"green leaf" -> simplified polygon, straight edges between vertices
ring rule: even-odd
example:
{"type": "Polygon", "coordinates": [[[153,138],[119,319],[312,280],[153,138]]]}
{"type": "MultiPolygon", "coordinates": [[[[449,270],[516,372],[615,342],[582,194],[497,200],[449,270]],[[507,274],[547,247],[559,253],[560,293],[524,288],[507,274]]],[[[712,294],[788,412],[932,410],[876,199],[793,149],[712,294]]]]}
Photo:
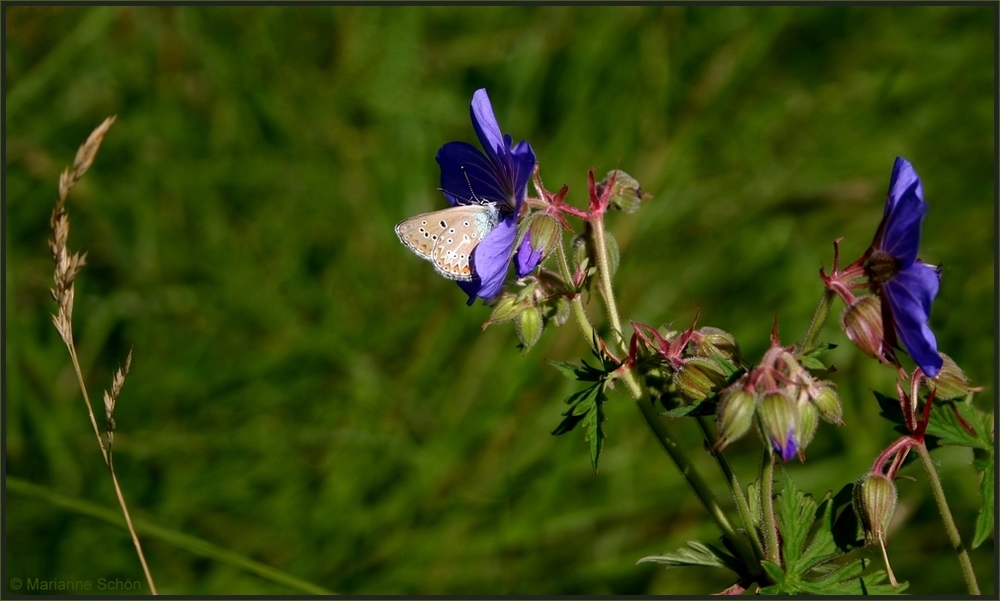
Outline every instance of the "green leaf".
{"type": "Polygon", "coordinates": [[[976,548],[993,534],[994,518],[995,477],[994,466],[994,453],[991,449],[985,453],[985,458],[974,460],[973,467],[977,470],[982,472],[980,486],[981,507],[976,522],[974,535],[971,548],[976,548]]]}
{"type": "Polygon", "coordinates": [[[606,418],[603,406],[606,397],[602,391],[598,391],[593,403],[593,411],[589,411],[582,423],[586,429],[586,439],[590,444],[590,451],[592,464],[595,474],[598,470],[599,459],[603,446],[603,442],[605,438],[605,434],[602,425],[606,418]]]}
{"type": "Polygon", "coordinates": [[[562,421],[552,433],[554,435],[561,435],[573,430],[577,424],[584,420],[594,407],[595,400],[600,392],[601,388],[601,384],[594,384],[582,390],[575,392],[568,397],[565,402],[571,405],[563,414],[564,418],[562,421]]]}
{"type": "Polygon", "coordinates": [[[775,505],[775,511],[783,542],[782,549],[790,572],[794,571],[800,560],[807,536],[815,516],[817,504],[811,498],[799,491],[786,471],[782,469],[783,479],[783,489],[779,496],[775,505]]]}
{"type": "Polygon", "coordinates": [[[564,362],[548,360],[550,364],[558,369],[568,378],[572,380],[578,380],[577,375],[579,368],[574,362],[564,362]]]}
{"type": "Polygon", "coordinates": [[[636,563],[659,563],[665,565],[668,569],[687,566],[700,566],[726,568],[739,574],[742,566],[736,558],[722,550],[710,545],[705,544],[698,541],[688,541],[686,546],[675,552],[661,555],[643,557],[636,563]]]}
{"type": "Polygon", "coordinates": [[[936,438],[938,444],[948,446],[963,446],[987,450],[991,450],[993,445],[989,437],[988,425],[984,423],[984,414],[977,409],[969,402],[957,401],[935,402],[935,406],[931,410],[930,420],[925,433],[936,438]],[[966,426],[973,428],[971,432],[966,426]]]}
{"type": "Polygon", "coordinates": [[[774,563],[762,562],[763,567],[775,584],[761,589],[761,594],[811,594],[834,595],[859,594],[895,594],[905,589],[905,585],[894,589],[886,581],[885,572],[877,571],[864,575],[871,561],[865,556],[856,556],[849,560],[844,551],[856,546],[858,529],[857,523],[846,520],[854,513],[850,506],[852,486],[846,486],[835,496],[828,492],[819,504],[798,489],[787,472],[783,470],[783,489],[776,500],[775,512],[782,539],[782,557],[785,563],[784,569],[774,563]]]}

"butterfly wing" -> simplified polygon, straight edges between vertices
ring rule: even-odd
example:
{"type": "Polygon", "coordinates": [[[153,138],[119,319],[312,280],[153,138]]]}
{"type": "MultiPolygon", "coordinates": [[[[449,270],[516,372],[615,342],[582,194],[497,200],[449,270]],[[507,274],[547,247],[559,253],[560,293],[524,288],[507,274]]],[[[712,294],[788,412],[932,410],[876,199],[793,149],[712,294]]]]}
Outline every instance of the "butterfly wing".
{"type": "Polygon", "coordinates": [[[394,228],[402,243],[419,256],[430,261],[438,273],[449,279],[457,281],[471,281],[475,275],[470,262],[473,250],[498,223],[498,210],[494,204],[461,205],[415,216],[402,221],[394,228]]]}

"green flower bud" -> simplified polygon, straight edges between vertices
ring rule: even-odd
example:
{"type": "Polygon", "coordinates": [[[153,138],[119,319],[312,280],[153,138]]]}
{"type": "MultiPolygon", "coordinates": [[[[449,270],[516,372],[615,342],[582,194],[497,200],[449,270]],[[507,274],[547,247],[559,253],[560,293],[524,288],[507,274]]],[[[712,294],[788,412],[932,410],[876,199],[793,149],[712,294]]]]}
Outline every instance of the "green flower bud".
{"type": "Polygon", "coordinates": [[[695,353],[700,356],[707,356],[720,355],[735,363],[741,362],[741,358],[738,345],[733,335],[722,329],[710,326],[706,326],[696,330],[700,336],[700,340],[696,346],[695,353]]]}
{"type": "Polygon", "coordinates": [[[693,358],[687,360],[684,365],[673,375],[673,383],[682,394],[693,402],[699,402],[712,395],[717,390],[726,383],[726,375],[723,369],[713,360],[702,358],[693,358]]]}
{"type": "Polygon", "coordinates": [[[868,473],[855,484],[853,495],[853,507],[869,543],[885,544],[887,530],[892,518],[897,502],[897,490],[891,479],[881,473],[868,473]]]}
{"type": "Polygon", "coordinates": [[[818,428],[819,420],[819,411],[812,402],[799,405],[798,426],[796,434],[798,443],[798,452],[802,453],[814,437],[818,428]]]}
{"type": "Polygon", "coordinates": [[[842,404],[838,394],[829,383],[821,382],[814,390],[812,403],[818,411],[821,418],[828,423],[842,425],[842,404]]]}
{"type": "Polygon", "coordinates": [[[524,220],[521,226],[530,236],[530,242],[533,249],[541,252],[542,260],[546,257],[555,249],[561,238],[561,227],[557,221],[551,216],[541,213],[533,213],[524,220]]]}
{"type": "Polygon", "coordinates": [[[610,208],[630,213],[635,211],[639,208],[641,201],[648,199],[652,196],[642,191],[638,181],[623,171],[612,169],[598,186],[598,195],[602,194],[610,179],[614,174],[615,180],[611,192],[609,203],[610,208]]]}
{"type": "Polygon", "coordinates": [[[968,378],[952,358],[943,353],[939,353],[943,360],[943,365],[937,376],[933,378],[923,378],[920,384],[930,391],[935,391],[935,399],[940,400],[946,400],[965,397],[974,392],[982,391],[981,387],[970,387],[968,378]]]}
{"type": "Polygon", "coordinates": [[[758,413],[764,433],[772,447],[781,457],[785,462],[793,458],[798,450],[798,443],[797,439],[799,408],[797,403],[780,392],[774,392],[765,395],[758,408],[758,413]]]}
{"type": "Polygon", "coordinates": [[[719,432],[719,449],[723,448],[729,444],[743,437],[752,425],[757,404],[757,400],[755,396],[742,387],[728,391],[723,397],[718,408],[719,432]]]}
{"type": "Polygon", "coordinates": [[[847,336],[860,350],[877,359],[884,360],[884,337],[880,299],[874,295],[866,295],[856,299],[850,306],[846,307],[841,317],[841,322],[847,336]]]}
{"type": "Polygon", "coordinates": [[[521,309],[514,294],[505,293],[495,302],[492,314],[483,327],[496,323],[502,323],[513,320],[521,309]]]}
{"type": "Polygon", "coordinates": [[[543,324],[542,315],[540,309],[534,306],[530,306],[523,309],[517,316],[515,323],[515,327],[519,340],[527,352],[539,340],[543,330],[543,324]]]}

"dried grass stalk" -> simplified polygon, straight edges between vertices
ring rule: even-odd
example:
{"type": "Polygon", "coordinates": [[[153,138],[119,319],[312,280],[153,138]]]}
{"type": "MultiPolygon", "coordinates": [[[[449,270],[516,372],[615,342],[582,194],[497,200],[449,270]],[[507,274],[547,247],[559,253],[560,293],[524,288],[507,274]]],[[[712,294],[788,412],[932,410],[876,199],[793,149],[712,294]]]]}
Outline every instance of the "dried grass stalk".
{"type": "Polygon", "coordinates": [[[69,219],[65,204],[69,191],[81,178],[93,163],[103,138],[115,120],[114,116],[108,118],[92,132],[84,144],[78,149],[72,169],[67,168],[60,174],[58,198],[50,219],[52,234],[49,244],[55,264],[54,285],[50,292],[57,305],[57,313],[52,316],[54,325],[68,349],[88,411],[90,420],[105,462],[109,469],[117,497],[151,592],[158,594],[137,536],[115,472],[111,453],[115,426],[113,415],[115,405],[130,367],[132,355],[130,350],[124,366],[115,373],[112,380],[111,392],[104,391],[104,402],[107,427],[103,437],[99,429],[85,384],[74,343],[72,325],[75,279],[86,262],[86,254],[70,253],[68,249],[69,219]]]}

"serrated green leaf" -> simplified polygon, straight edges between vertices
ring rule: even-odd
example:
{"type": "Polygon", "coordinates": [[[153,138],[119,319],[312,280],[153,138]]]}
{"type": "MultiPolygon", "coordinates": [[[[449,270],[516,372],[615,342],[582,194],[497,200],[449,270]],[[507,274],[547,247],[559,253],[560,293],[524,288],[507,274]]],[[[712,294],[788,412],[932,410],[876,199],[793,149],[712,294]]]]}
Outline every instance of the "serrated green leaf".
{"type": "Polygon", "coordinates": [[[798,573],[797,567],[801,557],[810,528],[815,518],[817,504],[809,497],[798,490],[793,481],[786,471],[782,469],[783,479],[783,488],[775,504],[775,512],[783,542],[782,546],[783,556],[786,560],[788,573],[798,573]]]}
{"type": "Polygon", "coordinates": [[[600,390],[593,402],[593,410],[588,412],[582,423],[585,428],[586,434],[585,438],[590,444],[590,451],[592,464],[595,474],[598,470],[599,459],[603,446],[605,435],[602,425],[606,418],[603,406],[606,397],[600,390]]]}
{"type": "Polygon", "coordinates": [[[560,371],[568,378],[572,380],[578,380],[577,373],[580,368],[578,365],[572,362],[564,362],[548,360],[549,363],[560,371]]]}
{"type": "Polygon", "coordinates": [[[982,473],[980,487],[981,506],[977,517],[972,545],[974,550],[993,534],[994,518],[995,477],[994,466],[994,453],[991,448],[984,459],[974,461],[973,466],[982,473]]]}
{"type": "Polygon", "coordinates": [[[801,365],[808,369],[815,370],[824,370],[828,368],[823,362],[814,356],[808,355],[803,355],[797,358],[801,365]]]}
{"type": "Polygon", "coordinates": [[[796,592],[823,595],[843,596],[848,595],[890,595],[902,593],[908,586],[907,582],[900,583],[894,588],[886,581],[887,577],[884,570],[875,571],[867,575],[862,575],[867,568],[866,560],[859,558],[817,580],[807,581],[803,580],[796,582],[796,592]]]}
{"type": "Polygon", "coordinates": [[[683,547],[677,551],[660,555],[643,557],[636,563],[659,563],[671,568],[689,566],[698,566],[717,567],[729,569],[739,574],[741,565],[735,557],[713,546],[696,541],[687,541],[687,547],[683,547]]]}
{"type": "Polygon", "coordinates": [[[821,564],[837,556],[838,552],[833,533],[834,521],[834,505],[832,494],[828,492],[820,504],[816,514],[819,525],[804,552],[795,563],[796,572],[804,574],[821,564]]]}
{"type": "Polygon", "coordinates": [[[984,427],[983,414],[970,403],[959,401],[935,402],[926,431],[927,435],[937,438],[937,444],[951,446],[963,446],[987,450],[992,449],[992,443],[989,439],[988,428],[984,427]],[[973,429],[972,433],[963,425],[962,420],[973,429]]]}
{"type": "Polygon", "coordinates": [[[571,394],[565,401],[565,403],[573,406],[591,402],[600,389],[600,384],[595,384],[571,394]]]}
{"type": "Polygon", "coordinates": [[[585,415],[578,416],[576,415],[567,415],[551,434],[556,436],[564,434],[573,430],[579,422],[585,418],[585,415]]]}
{"type": "MultiPolygon", "coordinates": [[[[775,587],[781,587],[786,578],[785,572],[776,564],[767,560],[763,560],[761,564],[770,579],[776,583],[775,587]]],[[[761,594],[775,594],[766,592],[764,591],[774,587],[767,587],[766,589],[761,589],[761,594]]]]}

